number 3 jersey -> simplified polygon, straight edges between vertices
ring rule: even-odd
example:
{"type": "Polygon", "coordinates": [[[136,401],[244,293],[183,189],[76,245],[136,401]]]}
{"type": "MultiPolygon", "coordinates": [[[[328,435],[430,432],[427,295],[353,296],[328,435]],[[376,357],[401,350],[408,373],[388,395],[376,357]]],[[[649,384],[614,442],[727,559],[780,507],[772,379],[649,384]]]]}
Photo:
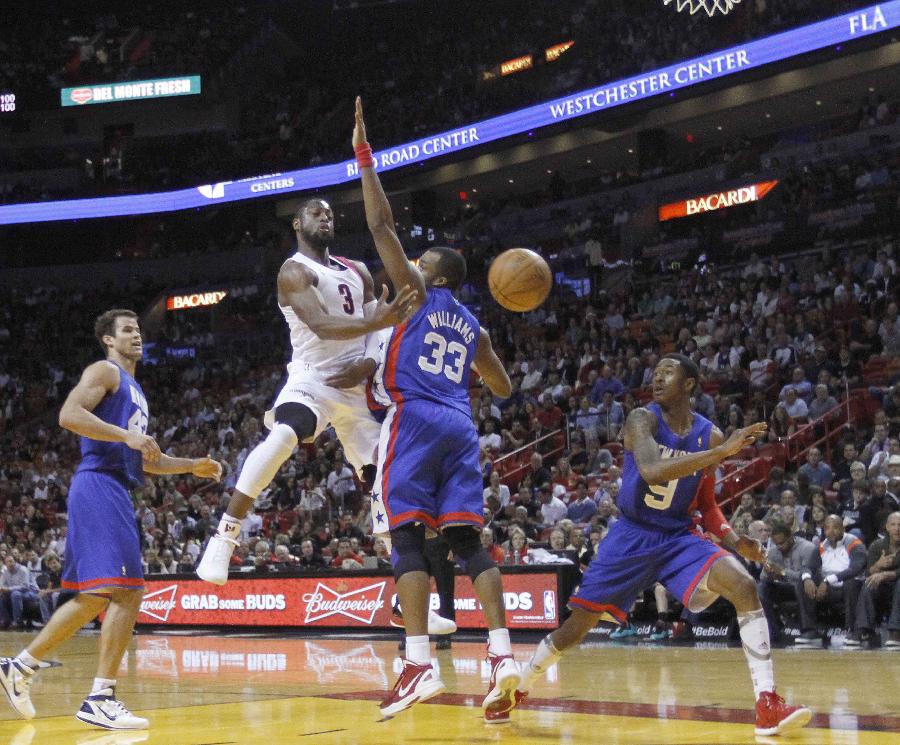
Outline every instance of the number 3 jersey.
{"type": "MultiPolygon", "coordinates": [[[[620,513],[631,522],[656,531],[677,532],[692,528],[694,504],[703,474],[701,470],[689,476],[656,485],[648,485],[641,476],[632,451],[626,451],[621,488],[616,502],[620,513]]],[[[676,435],[667,425],[659,406],[654,402],[646,407],[657,419],[657,432],[654,438],[664,459],[707,450],[713,425],[709,420],[694,412],[692,429],[684,436],[676,435]]]]}
{"type": "MultiPolygon", "coordinates": [[[[81,436],[80,441],[82,459],[76,472],[93,471],[109,473],[130,486],[137,486],[143,482],[142,454],[130,448],[123,442],[112,442],[100,441],[81,436]]],[[[148,420],[148,408],[146,399],[140,386],[132,376],[110,361],[119,372],[120,380],[118,389],[113,393],[108,393],[95,408],[92,413],[105,422],[118,426],[129,431],[146,434],[148,420]]]]}
{"type": "Polygon", "coordinates": [[[451,407],[471,417],[471,404],[468,391],[469,369],[474,359],[480,333],[480,326],[475,316],[456,299],[450,290],[438,287],[429,287],[425,302],[407,322],[394,328],[384,345],[383,358],[379,360],[370,392],[377,404],[388,406],[414,400],[424,400],[451,407]]]}
{"type": "MultiPolygon", "coordinates": [[[[289,327],[291,344],[293,349],[291,362],[287,365],[290,375],[305,375],[320,379],[342,370],[353,360],[365,354],[365,336],[347,340],[328,340],[320,338],[296,314],[290,306],[279,306],[289,327]]],[[[327,264],[322,264],[298,252],[287,259],[301,264],[315,274],[317,279],[316,290],[327,313],[333,316],[364,318],[364,284],[360,273],[350,261],[342,257],[330,256],[327,264]]]]}

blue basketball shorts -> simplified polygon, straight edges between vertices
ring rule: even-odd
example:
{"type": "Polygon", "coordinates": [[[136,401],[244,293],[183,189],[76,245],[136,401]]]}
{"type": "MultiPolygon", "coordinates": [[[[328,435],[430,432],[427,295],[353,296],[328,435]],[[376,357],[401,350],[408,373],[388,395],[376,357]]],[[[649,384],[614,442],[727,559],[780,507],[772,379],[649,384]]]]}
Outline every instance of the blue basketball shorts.
{"type": "Polygon", "coordinates": [[[687,530],[674,534],[649,530],[620,517],[610,528],[606,536],[600,543],[595,557],[585,572],[580,586],[569,600],[570,608],[579,607],[592,612],[608,614],[620,622],[624,622],[631,607],[640,594],[657,582],[661,583],[690,610],[696,612],[710,605],[716,596],[706,592],[697,592],[699,584],[714,563],[731,554],[698,534],[687,530]]]}
{"type": "Polygon", "coordinates": [[[123,482],[111,474],[97,471],[80,471],[75,474],[68,495],[68,529],[64,567],[61,579],[62,589],[102,594],[116,588],[135,590],[144,589],[144,583],[140,540],[131,498],[123,482]]]}
{"type": "Polygon", "coordinates": [[[409,400],[390,407],[382,427],[379,449],[378,473],[372,497],[374,503],[382,499],[390,530],[411,522],[420,522],[435,531],[451,525],[483,526],[483,484],[479,457],[480,451],[477,433],[471,416],[453,408],[422,400],[409,400]]]}

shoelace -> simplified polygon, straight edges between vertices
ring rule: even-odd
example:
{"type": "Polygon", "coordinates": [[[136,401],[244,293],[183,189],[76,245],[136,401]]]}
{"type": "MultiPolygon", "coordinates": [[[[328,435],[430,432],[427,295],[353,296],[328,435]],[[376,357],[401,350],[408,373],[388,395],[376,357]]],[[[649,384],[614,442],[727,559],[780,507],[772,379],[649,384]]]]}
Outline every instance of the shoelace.
{"type": "Polygon", "coordinates": [[[108,714],[110,709],[117,716],[132,716],[131,712],[118,700],[114,698],[109,698],[101,702],[103,711],[108,714]]]}

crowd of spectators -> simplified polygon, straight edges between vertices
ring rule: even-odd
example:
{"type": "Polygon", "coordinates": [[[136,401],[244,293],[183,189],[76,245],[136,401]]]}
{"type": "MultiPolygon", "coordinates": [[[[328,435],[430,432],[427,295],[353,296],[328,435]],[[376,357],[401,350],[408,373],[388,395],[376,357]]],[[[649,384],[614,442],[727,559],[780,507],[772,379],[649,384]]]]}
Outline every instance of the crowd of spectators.
{"type": "MultiPolygon", "coordinates": [[[[697,251],[679,263],[647,258],[610,262],[611,233],[629,225],[628,207],[599,199],[542,204],[559,228],[550,240],[534,238],[533,246],[578,282],[559,284],[545,306],[521,316],[502,312],[489,298],[483,284],[486,265],[513,232],[526,233],[523,205],[500,204],[447,227],[456,243],[464,245],[472,279],[460,296],[479,313],[510,373],[514,394],[500,402],[483,389],[473,389],[473,414],[479,430],[484,475],[485,545],[497,560],[512,564],[566,557],[585,565],[617,515],[616,500],[621,484],[621,430],[629,413],[646,400],[651,371],[661,355],[673,350],[696,359],[704,377],[693,406],[728,434],[745,423],[768,420],[769,432],[743,459],[775,450],[785,456],[758,487],[741,495],[731,517],[735,530],[762,538],[770,547],[770,565],[756,568],[773,625],[780,597],[794,598],[801,608],[801,635],[813,639],[817,604],[845,603],[844,626],[862,637],[876,626],[879,605],[896,583],[896,543],[888,516],[900,506],[900,398],[896,204],[900,175],[895,150],[887,149],[792,169],[780,210],[806,217],[794,254],[733,252],[738,261],[713,260],[697,251]],[[868,203],[874,210],[834,231],[813,217],[868,203]],[[845,426],[815,448],[793,447],[799,436],[835,432],[830,423],[853,408],[845,426]],[[592,243],[600,243],[600,262],[593,261],[592,243]],[[867,570],[879,580],[855,582],[867,570]],[[869,550],[868,570],[859,560],[869,550]]],[[[100,312],[123,301],[142,309],[165,288],[149,281],[120,290],[90,289],[74,292],[48,287],[3,289],[0,301],[0,556],[7,565],[0,576],[0,608],[10,624],[52,607],[64,554],[66,492],[78,457],[76,438],[56,427],[55,411],[85,364],[98,355],[85,308],[100,312]]],[[[227,464],[221,485],[202,484],[189,476],[150,478],[135,494],[135,517],[140,525],[147,573],[191,572],[226,503],[244,459],[262,435],[261,420],[283,376],[286,345],[265,344],[252,355],[224,351],[222,338],[280,328],[271,273],[252,290],[212,310],[174,317],[153,340],[197,347],[194,359],[162,358],[138,372],[151,405],[151,428],[163,450],[175,455],[211,455],[227,464]],[[227,327],[200,320],[216,312],[240,321],[227,327]]],[[[389,557],[371,534],[367,476],[350,472],[339,444],[328,433],[288,461],[246,520],[233,568],[249,572],[386,566],[389,557]]],[[[738,211],[716,223],[721,240],[738,211]]],[[[727,469],[722,469],[719,496],[727,499],[727,469]]]]}

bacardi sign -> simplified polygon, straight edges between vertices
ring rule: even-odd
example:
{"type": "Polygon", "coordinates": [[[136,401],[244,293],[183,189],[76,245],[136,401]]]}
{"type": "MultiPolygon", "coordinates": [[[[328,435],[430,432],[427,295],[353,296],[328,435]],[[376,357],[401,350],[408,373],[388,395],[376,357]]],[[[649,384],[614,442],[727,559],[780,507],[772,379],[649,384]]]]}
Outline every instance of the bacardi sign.
{"type": "Polygon", "coordinates": [[[166,308],[170,311],[212,306],[218,304],[227,296],[227,291],[212,291],[171,296],[167,298],[166,308]]]}
{"type": "Polygon", "coordinates": [[[658,212],[660,222],[727,208],[759,201],[766,197],[779,182],[778,180],[771,180],[698,196],[660,206],[658,212]]]}

